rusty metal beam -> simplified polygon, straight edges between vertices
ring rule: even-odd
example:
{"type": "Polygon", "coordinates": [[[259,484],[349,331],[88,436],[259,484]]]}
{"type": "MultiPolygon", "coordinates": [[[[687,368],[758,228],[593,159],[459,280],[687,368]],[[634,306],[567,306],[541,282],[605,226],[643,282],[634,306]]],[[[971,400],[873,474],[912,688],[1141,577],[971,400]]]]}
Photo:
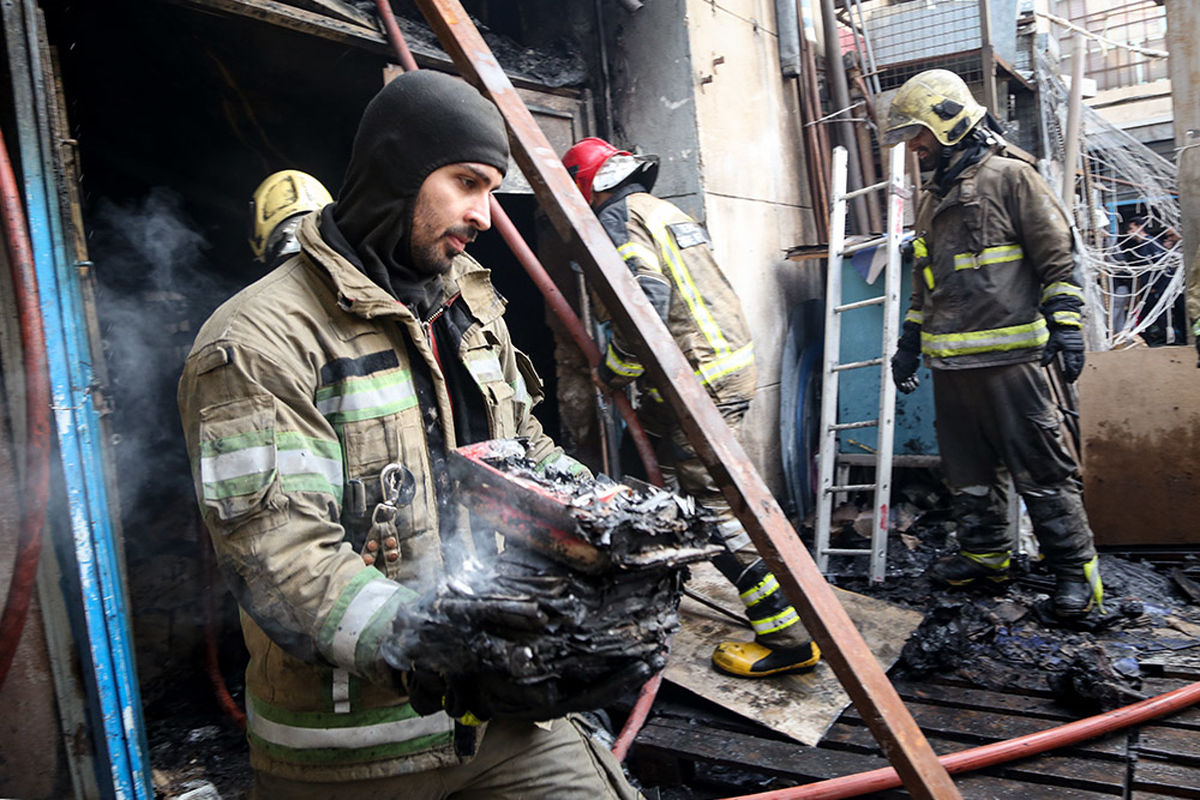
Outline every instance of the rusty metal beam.
{"type": "Polygon", "coordinates": [[[418,5],[463,76],[489,95],[506,118],[515,156],[546,213],[561,235],[582,245],[580,256],[586,275],[621,328],[635,335],[637,353],[657,387],[679,417],[690,441],[722,488],[741,522],[781,583],[874,736],[914,797],[944,799],[961,797],[947,773],[762,480],[750,462],[672,338],[639,287],[460,3],[450,0],[416,0],[418,5]]]}

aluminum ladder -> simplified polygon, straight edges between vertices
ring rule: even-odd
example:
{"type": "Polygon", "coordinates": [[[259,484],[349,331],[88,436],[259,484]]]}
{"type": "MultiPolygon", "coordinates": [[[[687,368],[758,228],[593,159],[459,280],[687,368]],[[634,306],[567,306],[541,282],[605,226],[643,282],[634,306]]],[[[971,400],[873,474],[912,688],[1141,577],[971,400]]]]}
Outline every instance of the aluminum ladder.
{"type": "Polygon", "coordinates": [[[870,555],[870,581],[882,582],[886,571],[889,498],[891,488],[896,392],[890,373],[889,357],[896,347],[900,321],[901,248],[905,193],[904,145],[896,145],[888,153],[888,180],[847,192],[847,150],[840,146],[833,149],[832,176],[827,274],[824,355],[820,428],[819,475],[814,549],[818,568],[827,574],[830,555],[870,555]],[[870,548],[839,548],[830,546],[831,522],[834,497],[841,493],[874,490],[873,522],[870,548]],[[884,306],[880,357],[841,364],[841,318],[844,313],[875,305],[884,306]],[[842,303],[843,259],[857,252],[882,245],[886,247],[886,262],[883,294],[852,303],[842,303]],[[875,419],[844,421],[838,420],[838,390],[840,373],[850,369],[878,368],[880,380],[878,415],[875,419]],[[877,447],[874,460],[874,483],[860,484],[834,481],[837,470],[839,435],[842,431],[872,427],[877,429],[877,447]],[[847,245],[845,232],[848,201],[870,192],[887,190],[888,200],[886,234],[847,245]]]}

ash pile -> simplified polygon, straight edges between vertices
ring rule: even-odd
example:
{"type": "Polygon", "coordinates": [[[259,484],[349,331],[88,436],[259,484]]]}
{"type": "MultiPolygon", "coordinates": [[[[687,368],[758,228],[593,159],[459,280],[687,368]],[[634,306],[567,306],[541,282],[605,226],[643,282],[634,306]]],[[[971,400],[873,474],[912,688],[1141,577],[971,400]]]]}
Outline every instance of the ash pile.
{"type": "Polygon", "coordinates": [[[506,538],[503,551],[486,562],[476,559],[444,580],[415,614],[402,614],[383,650],[391,666],[408,673],[412,703],[421,714],[444,709],[453,716],[549,719],[568,712],[598,708],[634,690],[665,665],[671,636],[679,625],[677,611],[687,564],[710,558],[719,548],[711,544],[712,520],[690,501],[646,484],[634,487],[553,470],[538,470],[519,440],[496,440],[460,448],[449,461],[458,496],[476,518],[506,538]]]}

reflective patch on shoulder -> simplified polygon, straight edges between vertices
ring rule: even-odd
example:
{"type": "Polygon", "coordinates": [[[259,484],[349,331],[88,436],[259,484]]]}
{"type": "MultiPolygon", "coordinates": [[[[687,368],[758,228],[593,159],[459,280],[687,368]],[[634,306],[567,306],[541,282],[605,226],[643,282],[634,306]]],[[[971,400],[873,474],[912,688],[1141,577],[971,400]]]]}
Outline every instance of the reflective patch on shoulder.
{"type": "Polygon", "coordinates": [[[667,228],[671,233],[678,247],[682,249],[710,242],[707,232],[700,224],[691,221],[669,224],[667,228]]]}
{"type": "Polygon", "coordinates": [[[263,395],[241,398],[201,409],[199,428],[199,471],[202,504],[216,512],[221,520],[231,520],[257,509],[263,502],[277,474],[277,457],[273,397],[263,395]]]}

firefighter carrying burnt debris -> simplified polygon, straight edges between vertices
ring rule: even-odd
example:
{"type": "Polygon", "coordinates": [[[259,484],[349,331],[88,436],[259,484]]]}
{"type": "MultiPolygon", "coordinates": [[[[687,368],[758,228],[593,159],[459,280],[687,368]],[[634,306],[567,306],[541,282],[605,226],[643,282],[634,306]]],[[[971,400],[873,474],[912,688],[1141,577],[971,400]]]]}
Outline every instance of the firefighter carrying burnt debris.
{"type": "Polygon", "coordinates": [[[955,513],[960,551],[933,564],[928,574],[935,582],[955,586],[1008,580],[1012,547],[1007,510],[1005,468],[1026,505],[1043,556],[1057,577],[1051,603],[1060,618],[1078,618],[1102,603],[1103,591],[1092,535],[1082,503],[1078,467],[1061,440],[1059,417],[1041,369],[1061,353],[1063,378],[1074,383],[1084,364],[1082,326],[1083,294],[1075,273],[1070,221],[1045,182],[1029,164],[1008,155],[1005,143],[959,76],[947,70],[929,70],[910,79],[897,91],[889,111],[885,141],[889,144],[906,143],[932,177],[923,189],[917,210],[912,296],[891,370],[901,392],[915,390],[922,353],[933,374],[938,446],[955,513]]]}
{"type": "MultiPolygon", "coordinates": [[[[462,251],[490,223],[489,198],[509,164],[507,136],[498,110],[469,85],[430,70],[403,74],[378,93],[362,115],[339,200],[301,218],[297,234],[300,252],[219,307],[201,330],[183,369],[178,398],[199,501],[223,575],[242,609],[243,634],[251,657],[245,678],[254,798],[433,798],[511,793],[529,798],[637,798],[610,754],[594,745],[578,719],[561,715],[581,705],[597,706],[637,686],[655,662],[595,676],[582,699],[536,683],[508,680],[535,661],[511,658],[511,676],[490,674],[491,683],[438,668],[434,638],[400,654],[410,661],[386,663],[381,646],[398,629],[413,630],[445,594],[471,538],[458,535],[445,458],[456,445],[498,437],[523,437],[522,450],[537,472],[586,476],[584,469],[557,448],[531,413],[541,385],[527,358],[513,347],[488,272],[462,251]]],[[[528,574],[511,585],[536,599],[542,583],[528,574]]]]}
{"type": "MultiPolygon", "coordinates": [[[[736,436],[754,393],[756,377],[752,340],[737,295],[715,261],[705,229],[676,206],[651,194],[658,171],[658,160],[621,151],[603,139],[591,137],[579,141],[564,154],[563,162],[637,281],[736,436]]],[[[644,371],[623,331],[614,330],[598,372],[599,381],[616,390],[637,381],[639,390],[638,418],[656,441],[656,453],[668,483],[701,504],[718,518],[717,537],[724,550],[712,559],[715,566],[737,588],[755,633],[753,642],[720,642],[711,659],[719,670],[738,677],[757,678],[813,669],[821,655],[775,578],[762,559],[660,393],[642,380],[644,371]]],[[[598,317],[607,315],[598,303],[598,317]]]]}

